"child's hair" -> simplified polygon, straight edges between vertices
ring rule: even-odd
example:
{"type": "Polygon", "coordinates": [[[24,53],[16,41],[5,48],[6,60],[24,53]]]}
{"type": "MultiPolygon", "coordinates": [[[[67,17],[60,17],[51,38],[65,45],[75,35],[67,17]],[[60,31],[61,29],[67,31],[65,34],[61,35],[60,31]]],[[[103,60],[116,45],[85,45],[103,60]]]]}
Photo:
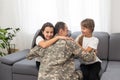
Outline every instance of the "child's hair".
{"type": "Polygon", "coordinates": [[[65,26],[65,23],[63,22],[57,22],[55,26],[55,33],[58,33],[60,29],[64,30],[65,26]]]}
{"type": "Polygon", "coordinates": [[[81,26],[82,26],[89,29],[93,32],[94,30],[95,24],[93,19],[87,18],[85,19],[81,22],[81,26]]]}
{"type": "MultiPolygon", "coordinates": [[[[82,26],[91,30],[92,33],[94,30],[95,24],[93,19],[87,18],[85,19],[81,22],[81,26],[82,26]]],[[[79,43],[82,47],[83,37],[85,36],[81,35],[78,40],[78,45],[79,43]]]]}
{"type": "Polygon", "coordinates": [[[44,39],[45,39],[44,35],[41,33],[46,29],[44,28],[49,27],[53,28],[54,32],[54,36],[55,34],[55,30],[53,24],[49,22],[46,22],[46,24],[45,22],[40,30],[40,31],[39,35],[44,39]]]}
{"type": "Polygon", "coordinates": [[[82,46],[83,38],[85,36],[81,35],[78,40],[78,44],[82,46]]]}

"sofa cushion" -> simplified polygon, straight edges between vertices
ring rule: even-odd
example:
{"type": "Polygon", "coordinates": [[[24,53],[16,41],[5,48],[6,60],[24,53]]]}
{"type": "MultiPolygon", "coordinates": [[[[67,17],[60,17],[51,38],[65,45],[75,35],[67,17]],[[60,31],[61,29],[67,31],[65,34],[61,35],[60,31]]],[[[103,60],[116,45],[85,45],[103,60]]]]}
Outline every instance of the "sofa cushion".
{"type": "Polygon", "coordinates": [[[109,61],[108,64],[106,71],[112,71],[110,72],[114,71],[119,72],[120,75],[120,61],[109,61]]]}
{"type": "Polygon", "coordinates": [[[28,53],[30,49],[24,49],[24,50],[13,53],[2,57],[0,57],[1,64],[2,63],[10,65],[13,65],[14,63],[23,59],[25,59],[26,54],[28,53]],[[15,57],[16,56],[18,57],[15,57]]]}
{"type": "Polygon", "coordinates": [[[110,36],[109,50],[109,58],[107,59],[112,60],[120,60],[120,33],[112,33],[110,36]]]}
{"type": "Polygon", "coordinates": [[[38,75],[38,71],[36,67],[35,60],[33,60],[35,59],[31,60],[24,59],[20,61],[15,63],[15,65],[14,63],[12,70],[13,68],[13,73],[16,74],[14,73],[18,74],[22,74],[29,75],[27,74],[32,75],[38,76],[36,75],[38,75]]]}
{"type": "Polygon", "coordinates": [[[119,77],[120,73],[120,62],[118,61],[109,61],[108,64],[106,71],[102,74],[101,80],[120,80],[120,75],[119,77]]]}
{"type": "Polygon", "coordinates": [[[108,59],[109,47],[109,37],[110,37],[108,33],[106,32],[94,32],[93,35],[97,37],[99,39],[98,50],[97,56],[101,59],[103,60],[107,60],[108,59]]]}
{"type": "Polygon", "coordinates": [[[102,75],[106,70],[108,62],[107,60],[102,60],[101,66],[101,70],[99,74],[101,77],[102,75]]]}
{"type": "Polygon", "coordinates": [[[37,76],[29,75],[27,75],[23,74],[25,75],[21,74],[13,74],[13,80],[37,80],[37,76]]]}
{"type": "Polygon", "coordinates": [[[104,72],[101,78],[101,80],[120,80],[120,75],[119,77],[120,73],[118,72],[104,72]]]}
{"type": "Polygon", "coordinates": [[[75,65],[75,69],[78,70],[80,69],[80,60],[78,59],[74,59],[75,65]]]}

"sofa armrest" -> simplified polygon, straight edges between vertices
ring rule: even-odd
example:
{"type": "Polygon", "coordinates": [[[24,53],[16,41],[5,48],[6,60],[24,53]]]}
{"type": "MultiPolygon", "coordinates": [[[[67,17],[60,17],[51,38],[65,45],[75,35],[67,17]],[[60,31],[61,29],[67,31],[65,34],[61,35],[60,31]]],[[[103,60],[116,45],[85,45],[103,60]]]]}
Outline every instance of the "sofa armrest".
{"type": "Polygon", "coordinates": [[[29,49],[24,49],[26,50],[19,51],[5,56],[1,57],[0,58],[1,63],[7,64],[10,65],[14,64],[14,63],[23,59],[26,58],[27,53],[31,50],[29,49]]]}

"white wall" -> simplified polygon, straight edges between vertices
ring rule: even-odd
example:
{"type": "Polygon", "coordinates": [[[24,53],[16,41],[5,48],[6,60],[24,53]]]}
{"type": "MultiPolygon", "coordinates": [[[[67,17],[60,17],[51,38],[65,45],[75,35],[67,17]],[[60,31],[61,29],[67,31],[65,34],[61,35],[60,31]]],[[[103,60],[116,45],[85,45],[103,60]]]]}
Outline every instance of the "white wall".
{"type": "MultiPolygon", "coordinates": [[[[16,10],[19,8],[16,8],[17,2],[17,0],[0,0],[0,26],[3,27],[18,27],[22,25],[19,25],[19,20],[20,20],[18,15],[16,15],[18,11],[16,10]]],[[[111,16],[110,20],[111,22],[110,27],[110,31],[111,33],[115,33],[120,32],[120,8],[119,10],[120,4],[120,0],[111,0],[111,16]]],[[[32,36],[32,38],[34,34],[32,34],[34,33],[30,34],[24,32],[24,28],[26,27],[23,27],[22,26],[21,32],[18,33],[17,36],[13,42],[16,44],[16,47],[22,50],[23,49],[32,47],[31,46],[31,41],[32,43],[31,34],[32,36]],[[27,36],[27,41],[26,39],[27,36]]],[[[27,27],[25,28],[28,28],[28,33],[29,31],[29,27],[27,27]]]]}
{"type": "MultiPolygon", "coordinates": [[[[18,9],[16,5],[18,5],[17,1],[19,0],[0,0],[0,27],[4,28],[7,27],[12,27],[12,28],[21,26],[19,22],[20,22],[19,19],[20,21],[18,14],[18,9]]],[[[31,48],[31,45],[32,41],[31,36],[33,39],[33,35],[35,34],[31,34],[31,35],[27,33],[25,33],[24,28],[27,28],[29,32],[29,26],[25,27],[21,27],[19,32],[18,32],[16,37],[13,39],[11,43],[15,43],[17,49],[23,50],[23,49],[27,48],[31,48]]]]}
{"type": "Polygon", "coordinates": [[[11,27],[16,25],[16,22],[17,18],[16,14],[17,10],[16,12],[17,9],[15,5],[15,3],[16,5],[15,0],[0,0],[0,26],[3,27],[11,27]]]}
{"type": "Polygon", "coordinates": [[[120,0],[110,0],[112,1],[111,4],[111,33],[115,33],[120,32],[120,0]]]}

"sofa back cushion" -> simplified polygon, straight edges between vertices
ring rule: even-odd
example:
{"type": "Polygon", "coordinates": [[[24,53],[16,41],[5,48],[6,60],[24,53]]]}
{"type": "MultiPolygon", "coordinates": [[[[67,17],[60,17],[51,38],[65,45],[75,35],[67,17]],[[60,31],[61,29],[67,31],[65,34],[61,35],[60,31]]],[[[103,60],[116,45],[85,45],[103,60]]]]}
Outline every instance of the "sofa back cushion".
{"type": "Polygon", "coordinates": [[[109,50],[109,58],[107,59],[112,60],[120,60],[120,33],[112,33],[111,35],[110,33],[110,36],[109,47],[110,45],[109,50]]]}
{"type": "MultiPolygon", "coordinates": [[[[99,39],[98,50],[98,54],[97,54],[99,58],[103,60],[107,60],[108,56],[109,44],[109,34],[106,32],[94,32],[93,35],[97,37],[99,39]]],[[[75,32],[73,32],[71,36],[71,37],[75,39],[80,33],[81,35],[81,32],[79,31],[75,32]]]]}
{"type": "Polygon", "coordinates": [[[107,60],[109,52],[109,34],[106,32],[94,32],[94,36],[96,36],[99,40],[98,50],[98,54],[97,54],[100,59],[107,60]]]}
{"type": "Polygon", "coordinates": [[[36,45],[35,41],[36,43],[36,39],[40,32],[40,28],[39,31],[38,29],[34,36],[32,41],[32,45],[31,48],[32,48],[36,45]]]}

